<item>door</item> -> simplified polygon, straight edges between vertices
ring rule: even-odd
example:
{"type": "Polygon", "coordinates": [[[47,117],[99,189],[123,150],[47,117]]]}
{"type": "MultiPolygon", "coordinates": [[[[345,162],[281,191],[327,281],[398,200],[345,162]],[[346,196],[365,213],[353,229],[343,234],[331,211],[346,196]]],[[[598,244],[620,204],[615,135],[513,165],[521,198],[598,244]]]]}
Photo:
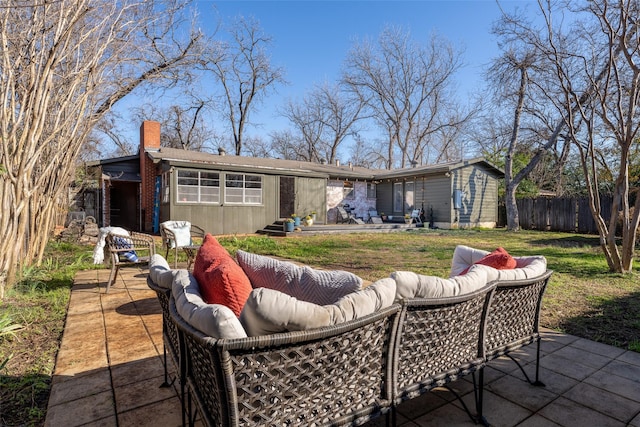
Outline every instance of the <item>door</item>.
{"type": "Polygon", "coordinates": [[[280,218],[287,218],[291,216],[295,211],[295,178],[291,177],[279,177],[279,202],[280,206],[279,213],[280,218]]]}

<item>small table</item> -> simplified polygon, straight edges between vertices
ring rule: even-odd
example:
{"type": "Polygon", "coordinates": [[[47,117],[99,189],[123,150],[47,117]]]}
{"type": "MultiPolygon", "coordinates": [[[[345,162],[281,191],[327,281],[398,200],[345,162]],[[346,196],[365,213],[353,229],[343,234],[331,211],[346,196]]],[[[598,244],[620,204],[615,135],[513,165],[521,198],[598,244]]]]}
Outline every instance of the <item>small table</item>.
{"type": "Polygon", "coordinates": [[[198,251],[201,246],[202,245],[189,245],[185,246],[182,246],[182,248],[185,253],[187,257],[187,269],[190,270],[198,251]]]}

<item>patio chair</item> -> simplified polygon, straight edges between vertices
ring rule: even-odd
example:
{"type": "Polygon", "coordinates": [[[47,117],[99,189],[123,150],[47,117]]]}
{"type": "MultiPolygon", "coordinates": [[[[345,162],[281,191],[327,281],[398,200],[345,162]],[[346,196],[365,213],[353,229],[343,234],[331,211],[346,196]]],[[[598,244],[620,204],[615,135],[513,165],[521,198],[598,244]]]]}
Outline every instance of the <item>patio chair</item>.
{"type": "Polygon", "coordinates": [[[411,214],[410,216],[411,220],[410,223],[421,224],[423,224],[423,222],[421,218],[421,210],[419,209],[414,209],[411,214]]]}
{"type": "Polygon", "coordinates": [[[107,286],[106,293],[108,293],[111,285],[115,282],[119,268],[129,266],[148,265],[150,260],[151,256],[155,254],[155,244],[153,236],[141,233],[132,232],[128,235],[124,234],[109,233],[105,238],[106,246],[107,247],[111,264],[111,271],[107,286]]]}
{"type": "Polygon", "coordinates": [[[369,217],[367,221],[368,223],[375,224],[383,224],[383,221],[381,217],[375,209],[370,209],[368,212],[369,217]]]}
{"type": "Polygon", "coordinates": [[[177,268],[178,253],[181,248],[187,256],[187,269],[190,269],[200,245],[194,243],[194,238],[203,239],[206,233],[201,227],[192,224],[188,221],[172,221],[166,221],[160,224],[160,233],[162,237],[162,244],[165,249],[165,258],[168,258],[169,250],[174,249],[174,268],[177,268]]]}
{"type": "Polygon", "coordinates": [[[336,206],[337,212],[337,218],[336,222],[339,223],[349,223],[347,224],[353,223],[360,224],[364,224],[363,220],[356,217],[351,213],[347,212],[345,208],[341,206],[336,206]]]}

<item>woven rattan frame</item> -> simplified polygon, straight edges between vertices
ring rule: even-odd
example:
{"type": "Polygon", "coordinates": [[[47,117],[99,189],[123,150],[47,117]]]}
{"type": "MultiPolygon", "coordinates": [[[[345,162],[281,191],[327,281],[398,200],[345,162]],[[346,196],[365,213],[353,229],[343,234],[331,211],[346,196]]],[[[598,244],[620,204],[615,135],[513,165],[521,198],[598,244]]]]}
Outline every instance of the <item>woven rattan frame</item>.
{"type": "Polygon", "coordinates": [[[493,299],[489,312],[488,318],[486,342],[486,360],[490,361],[506,354],[516,362],[529,382],[538,385],[544,385],[539,380],[540,333],[539,328],[539,321],[542,299],[548,283],[553,271],[549,270],[542,275],[531,279],[508,281],[499,281],[493,299]],[[533,342],[537,343],[536,368],[536,377],[534,381],[530,379],[520,364],[509,353],[533,342]]]}
{"type": "Polygon", "coordinates": [[[107,284],[106,293],[108,293],[110,288],[117,278],[117,273],[121,267],[143,265],[148,265],[152,256],[155,254],[155,243],[153,236],[142,233],[135,232],[131,232],[130,235],[120,235],[113,233],[109,233],[105,238],[106,247],[109,254],[111,266],[111,272],[107,284]],[[131,251],[136,252],[138,259],[135,261],[128,261],[121,256],[122,254],[131,251]],[[128,243],[128,247],[123,247],[118,242],[119,239],[128,243]]]}
{"type": "Polygon", "coordinates": [[[315,426],[332,425],[361,424],[389,411],[392,401],[392,355],[401,307],[397,304],[371,315],[339,325],[307,331],[293,332],[231,340],[215,340],[194,329],[179,316],[171,298],[170,314],[184,338],[186,346],[187,378],[190,390],[205,425],[217,426],[311,425],[315,426]]]}
{"type": "MultiPolygon", "coordinates": [[[[485,364],[484,349],[484,338],[488,308],[497,283],[493,282],[472,293],[461,296],[435,299],[416,298],[404,300],[395,348],[394,373],[395,386],[394,403],[398,404],[405,400],[416,397],[434,388],[439,387],[482,368],[485,364]]],[[[482,389],[476,398],[476,409],[480,418],[482,417],[482,389]]]]}

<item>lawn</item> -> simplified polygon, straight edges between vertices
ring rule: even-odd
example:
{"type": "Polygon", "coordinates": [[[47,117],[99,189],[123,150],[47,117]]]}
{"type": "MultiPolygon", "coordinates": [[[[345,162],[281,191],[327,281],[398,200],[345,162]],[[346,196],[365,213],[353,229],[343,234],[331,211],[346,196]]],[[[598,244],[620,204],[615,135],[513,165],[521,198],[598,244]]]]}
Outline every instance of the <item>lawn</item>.
{"type": "MultiPolygon", "coordinates": [[[[544,255],[553,274],[543,301],[541,322],[543,326],[622,348],[640,352],[640,285],[637,272],[627,275],[610,274],[596,237],[568,233],[534,232],[509,233],[503,230],[439,230],[415,229],[397,233],[338,234],[283,238],[271,238],[263,236],[219,237],[220,241],[232,254],[238,249],[284,258],[317,267],[349,270],[369,281],[380,279],[397,270],[409,270],[428,275],[447,277],[455,245],[462,244],[487,250],[502,246],[514,256],[544,255]]],[[[52,243],[43,267],[25,270],[23,281],[8,293],[0,304],[0,425],[43,425],[51,379],[64,321],[73,276],[78,269],[96,268],[90,263],[92,247],[52,243]],[[19,324],[21,329],[11,330],[7,325],[19,324]]]]}

